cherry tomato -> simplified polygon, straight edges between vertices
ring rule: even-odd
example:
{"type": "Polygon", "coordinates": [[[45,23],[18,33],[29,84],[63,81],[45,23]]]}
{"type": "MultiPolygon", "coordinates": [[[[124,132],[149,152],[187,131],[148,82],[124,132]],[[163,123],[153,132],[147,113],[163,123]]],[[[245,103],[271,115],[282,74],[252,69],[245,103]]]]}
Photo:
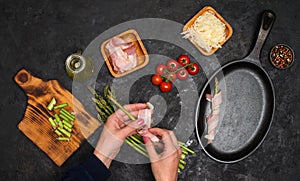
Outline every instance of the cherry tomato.
{"type": "Polygon", "coordinates": [[[160,75],[156,74],[152,76],[152,83],[155,85],[160,85],[162,81],[162,77],[160,75]]]}
{"type": "Polygon", "coordinates": [[[177,78],[176,73],[172,72],[168,72],[167,76],[166,74],[166,79],[172,82],[175,82],[177,78]]]}
{"type": "Polygon", "coordinates": [[[199,69],[199,65],[196,63],[192,63],[194,64],[189,65],[187,69],[188,73],[192,75],[194,75],[198,73],[200,68],[199,69]]]}
{"type": "Polygon", "coordinates": [[[180,65],[184,66],[190,63],[190,58],[186,55],[182,55],[177,58],[179,59],[177,59],[180,65]]]}
{"type": "Polygon", "coordinates": [[[181,80],[186,80],[188,77],[188,71],[186,69],[182,69],[180,70],[175,74],[177,74],[177,78],[181,80]]]}
{"type": "Polygon", "coordinates": [[[162,82],[160,85],[160,90],[163,92],[170,92],[172,89],[172,83],[170,82],[162,82]]]}
{"type": "Polygon", "coordinates": [[[158,75],[162,75],[166,73],[167,69],[167,66],[164,64],[159,64],[156,68],[156,72],[158,75]]]}
{"type": "Polygon", "coordinates": [[[172,59],[167,62],[167,67],[169,71],[174,71],[178,69],[179,65],[180,64],[176,61],[172,59]]]}

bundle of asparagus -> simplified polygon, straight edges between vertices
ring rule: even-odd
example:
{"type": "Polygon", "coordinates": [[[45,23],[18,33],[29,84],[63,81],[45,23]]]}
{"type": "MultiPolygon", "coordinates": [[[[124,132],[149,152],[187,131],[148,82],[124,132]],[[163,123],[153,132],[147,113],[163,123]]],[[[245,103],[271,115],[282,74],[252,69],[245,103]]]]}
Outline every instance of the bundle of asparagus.
{"type": "MultiPolygon", "coordinates": [[[[89,91],[95,96],[93,98],[92,96],[93,103],[94,101],[96,105],[97,115],[98,120],[102,122],[104,124],[109,116],[114,113],[117,108],[121,109],[131,120],[136,120],[136,118],[125,109],[122,105],[117,102],[116,97],[111,85],[109,84],[105,86],[103,96],[99,95],[96,90],[89,86],[88,87],[89,91]]],[[[143,142],[142,136],[138,134],[134,134],[136,135],[128,136],[125,140],[125,142],[138,152],[146,157],[149,157],[147,151],[143,142]]],[[[194,154],[194,151],[186,147],[186,146],[183,142],[179,141],[178,142],[181,148],[182,152],[182,153],[179,165],[178,172],[182,171],[185,167],[186,162],[184,161],[185,157],[189,154],[194,154]]]]}

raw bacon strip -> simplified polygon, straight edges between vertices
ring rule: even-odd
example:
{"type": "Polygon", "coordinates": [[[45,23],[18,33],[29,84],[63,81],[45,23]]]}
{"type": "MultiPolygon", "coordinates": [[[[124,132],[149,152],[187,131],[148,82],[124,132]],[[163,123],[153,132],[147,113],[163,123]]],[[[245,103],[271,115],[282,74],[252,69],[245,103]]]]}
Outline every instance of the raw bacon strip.
{"type": "Polygon", "coordinates": [[[159,138],[158,138],[147,130],[151,127],[152,120],[153,108],[154,108],[152,104],[148,103],[147,104],[149,108],[150,109],[144,109],[139,111],[138,118],[139,119],[144,119],[145,125],[138,130],[138,132],[141,136],[145,137],[150,138],[152,142],[159,142],[159,138]]]}
{"type": "Polygon", "coordinates": [[[139,134],[144,137],[150,138],[152,142],[159,142],[159,138],[154,135],[148,131],[148,127],[147,129],[143,129],[140,131],[138,131],[139,134]]]}
{"type": "Polygon", "coordinates": [[[137,63],[137,59],[136,48],[134,44],[135,43],[130,42],[130,43],[125,42],[123,39],[116,37],[114,37],[110,39],[106,45],[106,48],[109,52],[109,54],[112,60],[112,64],[114,69],[114,71],[120,72],[124,72],[136,67],[137,63]]]}
{"type": "Polygon", "coordinates": [[[212,103],[212,110],[211,114],[207,115],[206,118],[208,129],[208,134],[206,135],[205,136],[206,139],[208,139],[208,144],[210,144],[213,140],[215,136],[216,132],[216,129],[218,125],[219,120],[220,106],[221,102],[222,104],[222,92],[220,91],[214,96],[213,96],[210,94],[206,94],[206,99],[212,103]]]}

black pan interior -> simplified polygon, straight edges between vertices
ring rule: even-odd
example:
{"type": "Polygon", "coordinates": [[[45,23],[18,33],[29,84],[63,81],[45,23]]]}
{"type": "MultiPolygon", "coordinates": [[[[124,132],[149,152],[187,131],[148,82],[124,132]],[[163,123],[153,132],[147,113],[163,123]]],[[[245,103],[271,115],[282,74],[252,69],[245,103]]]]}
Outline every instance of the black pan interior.
{"type": "Polygon", "coordinates": [[[197,122],[197,134],[201,145],[205,152],[212,158],[217,161],[227,163],[238,161],[246,157],[256,149],[264,139],[269,129],[272,119],[274,107],[274,94],[272,84],[265,71],[259,66],[252,62],[239,60],[239,61],[231,62],[218,71],[208,82],[201,93],[198,103],[197,122]],[[219,89],[222,90],[222,103],[220,109],[220,119],[215,138],[211,144],[207,145],[204,137],[205,133],[206,123],[205,117],[210,113],[211,105],[205,98],[205,94],[210,93],[214,86],[214,77],[218,77],[219,81],[219,89]]]}

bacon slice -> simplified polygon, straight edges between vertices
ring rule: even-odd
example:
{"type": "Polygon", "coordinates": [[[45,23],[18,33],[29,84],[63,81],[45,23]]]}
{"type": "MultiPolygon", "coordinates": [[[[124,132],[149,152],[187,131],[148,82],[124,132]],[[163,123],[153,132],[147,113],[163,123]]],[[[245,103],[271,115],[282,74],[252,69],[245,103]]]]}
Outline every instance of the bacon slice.
{"type": "Polygon", "coordinates": [[[139,111],[138,115],[138,119],[144,119],[145,125],[138,130],[138,132],[141,136],[149,138],[153,142],[159,142],[159,138],[154,135],[147,130],[151,127],[152,121],[153,108],[154,108],[152,104],[148,102],[147,105],[148,105],[148,109],[144,109],[139,111]]]}
{"type": "Polygon", "coordinates": [[[106,48],[109,52],[110,57],[111,57],[114,70],[115,71],[120,72],[124,72],[136,67],[137,63],[137,59],[136,48],[133,42],[126,43],[123,39],[116,37],[112,37],[108,42],[106,46],[106,48]]]}
{"type": "Polygon", "coordinates": [[[222,93],[223,92],[219,91],[220,92],[213,96],[210,94],[206,94],[206,99],[212,104],[211,108],[212,108],[211,114],[210,114],[206,116],[206,120],[208,128],[208,132],[206,136],[205,134],[205,138],[208,139],[208,144],[212,143],[212,142],[214,139],[216,133],[216,129],[218,125],[219,120],[220,106],[222,102],[222,93]]]}

